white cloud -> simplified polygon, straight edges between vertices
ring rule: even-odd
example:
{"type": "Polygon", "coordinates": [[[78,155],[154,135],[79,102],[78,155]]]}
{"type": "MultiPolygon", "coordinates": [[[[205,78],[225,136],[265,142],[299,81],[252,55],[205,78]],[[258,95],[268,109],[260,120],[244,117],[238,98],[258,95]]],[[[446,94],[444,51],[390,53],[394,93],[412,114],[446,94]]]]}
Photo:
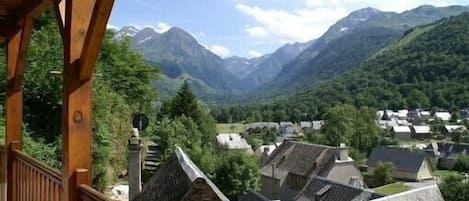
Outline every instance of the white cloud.
{"type": "Polygon", "coordinates": [[[259,57],[263,55],[262,53],[255,50],[249,50],[248,53],[249,56],[255,58],[255,57],[259,57]]]}
{"type": "Polygon", "coordinates": [[[317,7],[323,4],[314,4],[310,3],[306,8],[290,11],[275,9],[264,9],[257,6],[252,6],[244,4],[237,4],[237,9],[246,14],[254,18],[257,24],[253,26],[247,26],[246,31],[251,38],[259,38],[269,40],[274,40],[284,42],[304,42],[318,37],[327,30],[328,27],[336,21],[347,14],[347,10],[341,7],[317,7]]]}
{"type": "Polygon", "coordinates": [[[249,5],[245,3],[240,3],[236,4],[236,8],[241,12],[253,18],[255,22],[245,28],[246,33],[252,38],[264,41],[297,42],[302,42],[319,37],[333,24],[353,11],[359,9],[366,7],[373,7],[383,11],[390,11],[401,12],[412,9],[421,5],[426,4],[437,6],[446,6],[459,3],[455,0],[393,0],[392,2],[381,0],[306,0],[302,0],[304,5],[302,8],[290,10],[282,9],[270,9],[264,8],[254,5],[249,5]]]}
{"type": "Polygon", "coordinates": [[[223,46],[219,45],[209,45],[201,44],[202,46],[219,56],[223,58],[225,58],[230,56],[232,55],[231,50],[223,46]]]}

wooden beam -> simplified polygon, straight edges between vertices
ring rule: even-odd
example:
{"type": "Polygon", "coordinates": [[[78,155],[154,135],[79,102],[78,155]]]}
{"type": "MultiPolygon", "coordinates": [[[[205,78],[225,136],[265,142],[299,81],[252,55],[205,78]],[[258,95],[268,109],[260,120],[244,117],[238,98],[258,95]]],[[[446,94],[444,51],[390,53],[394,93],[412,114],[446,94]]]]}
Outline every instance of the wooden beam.
{"type": "MultiPolygon", "coordinates": [[[[23,108],[23,94],[22,83],[24,75],[24,69],[26,62],[26,50],[30,39],[33,21],[31,18],[25,18],[22,23],[22,27],[16,31],[16,32],[7,42],[6,54],[7,60],[7,95],[5,103],[6,105],[6,147],[9,148],[12,142],[18,142],[15,146],[16,149],[21,149],[22,136],[23,108]]],[[[7,167],[8,183],[12,184],[11,163],[11,158],[12,156],[10,151],[6,151],[7,167]]],[[[12,192],[12,188],[7,188],[7,201],[13,201],[14,199],[12,192]]]]}
{"type": "Polygon", "coordinates": [[[15,11],[15,15],[21,17],[25,16],[34,18],[43,12],[48,8],[52,6],[52,0],[25,0],[21,6],[15,11]]]}
{"type": "Polygon", "coordinates": [[[113,6],[114,0],[96,0],[93,12],[88,31],[86,37],[80,62],[80,80],[87,80],[91,79],[93,72],[94,66],[97,60],[103,38],[105,34],[107,25],[111,12],[113,6]]]}
{"type": "Polygon", "coordinates": [[[56,13],[56,17],[58,24],[60,33],[62,37],[63,43],[65,43],[65,32],[64,28],[65,24],[65,7],[66,1],[64,0],[54,0],[54,6],[56,13]]]}
{"type": "MultiPolygon", "coordinates": [[[[62,125],[63,135],[63,171],[62,178],[64,193],[61,200],[66,201],[79,201],[76,170],[79,169],[92,169],[91,145],[92,141],[91,128],[92,130],[92,118],[91,120],[92,104],[91,100],[92,94],[92,80],[81,81],[79,78],[79,65],[85,39],[89,27],[91,16],[95,1],[93,0],[65,0],[64,41],[64,62],[65,66],[63,71],[64,85],[63,89],[64,93],[62,125]]],[[[80,183],[91,185],[91,172],[88,172],[84,175],[80,175],[80,183]]]]}

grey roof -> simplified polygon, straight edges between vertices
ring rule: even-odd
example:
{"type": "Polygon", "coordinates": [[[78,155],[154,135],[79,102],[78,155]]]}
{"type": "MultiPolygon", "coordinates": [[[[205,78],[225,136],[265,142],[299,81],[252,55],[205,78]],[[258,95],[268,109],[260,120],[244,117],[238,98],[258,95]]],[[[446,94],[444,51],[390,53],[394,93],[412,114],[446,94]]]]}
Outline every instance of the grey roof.
{"type": "Polygon", "coordinates": [[[435,185],[437,184],[425,187],[407,191],[400,193],[372,200],[375,201],[444,201],[444,199],[437,185],[435,185]]]}
{"type": "Polygon", "coordinates": [[[456,159],[462,154],[469,154],[469,144],[463,144],[445,143],[432,143],[427,146],[426,150],[430,150],[434,152],[434,153],[439,153],[441,157],[445,158],[456,159]],[[434,147],[432,146],[437,146],[437,152],[435,152],[434,147]]]}
{"type": "Polygon", "coordinates": [[[362,189],[347,185],[342,184],[320,177],[314,176],[303,189],[298,195],[295,199],[295,201],[312,201],[310,200],[319,201],[368,201],[372,199],[383,197],[383,195],[377,194],[368,190],[362,189]]]}
{"type": "Polygon", "coordinates": [[[272,177],[272,167],[275,163],[275,173],[274,177],[284,180],[289,173],[301,176],[308,176],[314,173],[314,174],[322,176],[335,162],[336,148],[328,146],[296,142],[292,141],[286,141],[276,149],[269,157],[261,170],[262,175],[272,177]]]}
{"type": "Polygon", "coordinates": [[[175,153],[169,159],[144,186],[142,192],[132,201],[178,201],[183,199],[186,200],[202,200],[225,201],[229,201],[229,199],[224,195],[221,192],[189,158],[179,147],[176,147],[175,153]]]}
{"type": "Polygon", "coordinates": [[[242,193],[242,195],[240,196],[238,201],[271,201],[268,198],[261,194],[257,192],[251,190],[247,190],[249,191],[242,193]]]}
{"type": "Polygon", "coordinates": [[[397,170],[411,172],[418,172],[421,166],[425,159],[426,155],[423,153],[416,152],[412,152],[408,150],[394,147],[389,147],[381,146],[373,149],[373,150],[368,159],[367,164],[369,166],[375,166],[379,162],[389,162],[393,163],[396,169],[397,170]]]}

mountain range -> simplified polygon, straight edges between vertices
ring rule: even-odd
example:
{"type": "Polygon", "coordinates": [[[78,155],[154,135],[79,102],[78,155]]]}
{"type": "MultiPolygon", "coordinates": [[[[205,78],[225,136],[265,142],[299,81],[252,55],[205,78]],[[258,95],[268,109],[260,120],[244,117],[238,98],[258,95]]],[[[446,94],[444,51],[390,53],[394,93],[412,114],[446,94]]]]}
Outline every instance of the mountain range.
{"type": "Polygon", "coordinates": [[[190,34],[180,28],[174,27],[163,33],[158,33],[150,28],[139,29],[129,26],[116,31],[119,37],[125,36],[130,37],[132,47],[141,52],[150,63],[160,68],[165,75],[154,83],[165,94],[172,95],[184,80],[189,80],[196,94],[207,99],[214,96],[227,97],[239,94],[240,100],[250,97],[280,95],[289,92],[294,92],[312,87],[322,82],[335,78],[352,69],[368,59],[372,55],[401,38],[406,32],[416,26],[432,22],[447,17],[457,15],[469,10],[468,7],[460,6],[438,7],[425,5],[402,13],[388,12],[383,12],[373,8],[365,8],[353,12],[330,27],[320,38],[303,43],[286,44],[273,53],[250,59],[238,57],[221,58],[202,45],[190,34]]]}

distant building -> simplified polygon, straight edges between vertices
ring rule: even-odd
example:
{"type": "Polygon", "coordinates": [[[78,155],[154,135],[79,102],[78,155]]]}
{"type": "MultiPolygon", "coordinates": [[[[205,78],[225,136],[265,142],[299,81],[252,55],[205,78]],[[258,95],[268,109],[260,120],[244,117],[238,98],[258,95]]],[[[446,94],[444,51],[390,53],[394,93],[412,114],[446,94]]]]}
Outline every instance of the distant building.
{"type": "Polygon", "coordinates": [[[253,123],[245,124],[245,130],[249,132],[250,130],[257,129],[277,129],[277,131],[280,127],[280,125],[278,123],[274,122],[255,122],[253,123]]]}
{"type": "Polygon", "coordinates": [[[320,130],[325,123],[323,120],[319,120],[317,121],[312,121],[312,129],[315,130],[320,130]]]}
{"type": "Polygon", "coordinates": [[[368,159],[367,164],[368,168],[367,170],[368,174],[373,174],[374,171],[379,162],[389,162],[395,165],[395,170],[393,173],[393,177],[397,179],[409,181],[419,181],[433,178],[431,165],[427,159],[426,154],[418,152],[412,152],[408,150],[400,148],[380,146],[381,147],[374,148],[368,159]]]}
{"type": "Polygon", "coordinates": [[[445,125],[444,128],[444,133],[446,134],[450,134],[450,135],[454,133],[457,133],[466,131],[467,128],[463,125],[445,125]]]}
{"type": "Polygon", "coordinates": [[[436,158],[438,161],[438,167],[442,169],[450,169],[452,168],[454,164],[461,155],[469,155],[469,144],[463,144],[445,143],[441,143],[431,142],[433,143],[429,144],[425,150],[430,156],[436,158]]]}
{"type": "Polygon", "coordinates": [[[422,110],[419,112],[422,118],[427,119],[431,118],[431,112],[429,111],[422,110]]]}
{"type": "Polygon", "coordinates": [[[359,187],[355,187],[336,182],[317,176],[313,176],[313,177],[305,186],[294,200],[297,201],[367,201],[379,198],[384,197],[384,196],[365,189],[359,187]]]}
{"type": "Polygon", "coordinates": [[[445,201],[441,193],[437,184],[433,184],[435,185],[432,185],[407,191],[387,196],[380,198],[372,200],[374,201],[445,201]]]}
{"type": "Polygon", "coordinates": [[[397,114],[397,118],[400,120],[407,120],[409,111],[404,109],[405,110],[398,110],[397,114]]]}
{"type": "Polygon", "coordinates": [[[253,153],[252,147],[248,144],[246,139],[241,135],[237,133],[218,133],[216,137],[218,145],[223,148],[225,149],[232,150],[244,150],[248,152],[249,153],[253,153]]]}
{"type": "Polygon", "coordinates": [[[412,137],[419,138],[427,138],[431,137],[432,134],[431,127],[427,125],[421,126],[417,126],[415,125],[411,127],[412,135],[412,137]]]}
{"type": "Polygon", "coordinates": [[[411,130],[409,126],[394,126],[391,130],[394,136],[394,138],[403,140],[410,139],[411,137],[411,130]]]}
{"type": "Polygon", "coordinates": [[[435,112],[434,117],[434,119],[444,121],[449,121],[451,118],[451,113],[447,112],[435,112]]]}
{"type": "Polygon", "coordinates": [[[277,145],[263,145],[258,148],[254,153],[255,155],[259,157],[260,163],[261,165],[265,165],[264,164],[267,159],[276,148],[282,144],[280,143],[275,144],[277,145]]]}
{"type": "Polygon", "coordinates": [[[308,129],[312,127],[312,122],[307,121],[304,121],[300,122],[300,128],[303,129],[308,129]]]}
{"type": "Polygon", "coordinates": [[[199,201],[203,200],[218,201],[230,201],[205,175],[178,146],[173,154],[170,158],[149,180],[144,186],[142,192],[132,201],[199,201]]]}
{"type": "Polygon", "coordinates": [[[317,175],[342,184],[347,184],[352,180],[357,180],[363,183],[363,178],[357,167],[355,167],[353,159],[348,156],[348,148],[344,146],[340,147],[334,147],[296,142],[286,141],[271,154],[264,165],[261,169],[261,194],[272,200],[291,200],[301,191],[311,178],[312,176],[317,175]]]}

